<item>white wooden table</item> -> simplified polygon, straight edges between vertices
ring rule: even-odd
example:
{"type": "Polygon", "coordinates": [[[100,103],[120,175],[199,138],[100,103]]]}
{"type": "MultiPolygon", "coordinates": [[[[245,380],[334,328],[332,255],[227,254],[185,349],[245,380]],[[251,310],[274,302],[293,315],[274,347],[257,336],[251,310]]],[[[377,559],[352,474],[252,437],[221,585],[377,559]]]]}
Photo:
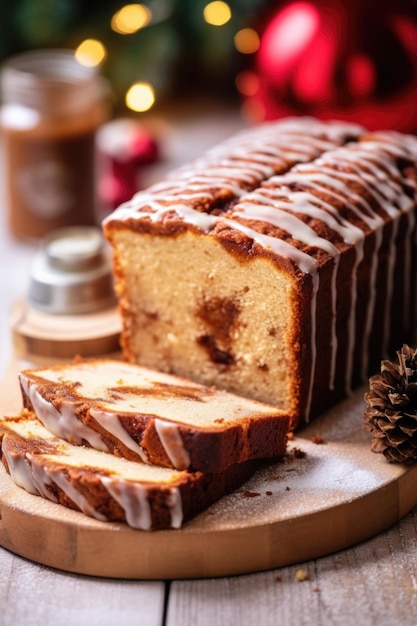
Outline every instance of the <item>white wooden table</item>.
{"type": "MultiPolygon", "coordinates": [[[[417,508],[391,529],[355,547],[327,557],[276,570],[230,578],[181,581],[128,581],[103,579],[69,574],[32,563],[0,547],[0,626],[45,626],[108,626],[115,624],[149,626],[253,626],[300,625],[409,626],[417,623],[417,508]],[[300,568],[309,575],[306,581],[298,582],[295,572],[300,568]]],[[[164,120],[166,159],[151,175],[157,177],[166,169],[189,159],[204,148],[233,133],[242,123],[237,113],[224,115],[213,110],[203,115],[183,116],[175,120],[164,120]]],[[[0,330],[1,336],[0,369],[2,373],[10,359],[11,349],[8,326],[8,313],[11,303],[26,290],[29,265],[36,249],[34,245],[16,242],[9,236],[5,223],[4,197],[0,196],[0,330]]]]}

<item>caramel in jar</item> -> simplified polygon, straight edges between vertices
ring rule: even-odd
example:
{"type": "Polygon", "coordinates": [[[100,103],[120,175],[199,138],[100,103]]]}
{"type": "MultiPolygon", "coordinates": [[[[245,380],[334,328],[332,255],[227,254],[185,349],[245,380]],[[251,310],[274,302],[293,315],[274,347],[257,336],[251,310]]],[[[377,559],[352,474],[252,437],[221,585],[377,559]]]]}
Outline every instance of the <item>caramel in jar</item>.
{"type": "Polygon", "coordinates": [[[1,126],[3,135],[8,222],[10,230],[17,237],[37,239],[58,228],[76,225],[93,225],[97,223],[96,190],[96,151],[95,142],[96,132],[107,116],[107,107],[103,94],[102,84],[96,70],[80,65],[71,51],[55,50],[47,50],[18,55],[5,64],[2,74],[2,86],[3,102],[1,114],[1,126]]]}

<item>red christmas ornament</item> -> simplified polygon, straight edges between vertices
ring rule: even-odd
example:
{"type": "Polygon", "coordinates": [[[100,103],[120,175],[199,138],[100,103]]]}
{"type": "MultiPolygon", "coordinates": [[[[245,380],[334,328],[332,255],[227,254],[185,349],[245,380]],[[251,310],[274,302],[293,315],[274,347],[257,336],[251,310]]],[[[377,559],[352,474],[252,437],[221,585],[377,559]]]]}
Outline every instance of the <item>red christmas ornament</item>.
{"type": "Polygon", "coordinates": [[[417,132],[417,5],[412,0],[309,0],[297,0],[280,4],[263,29],[252,75],[246,72],[247,80],[251,82],[246,104],[249,114],[258,119],[274,119],[289,115],[310,115],[324,119],[342,119],[361,123],[370,129],[392,128],[407,132],[417,132]]]}
{"type": "Polygon", "coordinates": [[[100,203],[106,213],[124,202],[130,200],[133,195],[142,188],[140,177],[143,168],[159,161],[159,149],[156,140],[150,132],[146,129],[138,121],[129,119],[118,119],[105,124],[100,130],[98,135],[97,144],[99,159],[99,170],[98,193],[100,203]]]}

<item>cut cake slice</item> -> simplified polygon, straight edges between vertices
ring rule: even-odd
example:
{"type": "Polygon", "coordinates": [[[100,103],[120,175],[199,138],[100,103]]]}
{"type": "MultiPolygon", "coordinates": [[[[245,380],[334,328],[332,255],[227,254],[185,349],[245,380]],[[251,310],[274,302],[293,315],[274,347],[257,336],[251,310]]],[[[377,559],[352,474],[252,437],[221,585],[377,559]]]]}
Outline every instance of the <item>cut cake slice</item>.
{"type": "Polygon", "coordinates": [[[289,420],[288,415],[280,409],[193,382],[186,379],[115,360],[98,359],[20,372],[19,377],[25,408],[32,410],[45,427],[57,436],[74,444],[86,444],[98,450],[109,452],[128,459],[172,468],[197,470],[205,472],[220,472],[230,465],[256,458],[280,457],[285,453],[289,420]]]}
{"type": "Polygon", "coordinates": [[[186,521],[205,509],[223,496],[235,490],[250,478],[261,462],[253,461],[229,466],[226,471],[215,474],[174,470],[131,461],[87,447],[72,445],[49,432],[30,411],[23,411],[20,416],[4,418],[0,423],[0,458],[15,484],[30,493],[75,510],[102,521],[126,522],[131,527],[143,530],[178,528],[186,521]]]}

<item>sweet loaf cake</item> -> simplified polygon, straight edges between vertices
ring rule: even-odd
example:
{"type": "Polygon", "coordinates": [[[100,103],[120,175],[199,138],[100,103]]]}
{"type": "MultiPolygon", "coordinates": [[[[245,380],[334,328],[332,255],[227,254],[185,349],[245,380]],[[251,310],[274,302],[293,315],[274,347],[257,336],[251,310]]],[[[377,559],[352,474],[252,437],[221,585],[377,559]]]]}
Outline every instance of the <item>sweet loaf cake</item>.
{"type": "Polygon", "coordinates": [[[282,410],[177,377],[119,361],[107,359],[97,359],[20,372],[19,377],[24,407],[33,411],[45,427],[57,436],[74,444],[85,445],[129,459],[179,469],[199,470],[206,472],[220,472],[230,465],[256,458],[282,457],[285,452],[290,419],[282,410]]]}
{"type": "Polygon", "coordinates": [[[230,466],[223,472],[215,474],[181,471],[134,462],[86,447],[72,445],[58,438],[45,429],[33,414],[27,411],[18,416],[5,418],[0,422],[0,458],[13,481],[28,492],[76,510],[102,521],[126,522],[131,527],[143,530],[178,528],[185,522],[225,495],[235,490],[247,480],[260,465],[260,461],[251,461],[230,466]]]}
{"type": "Polygon", "coordinates": [[[115,279],[123,325],[121,342],[125,359],[275,405],[290,413],[293,427],[325,409],[376,370],[381,358],[406,341],[413,329],[416,268],[416,227],[417,138],[392,132],[368,133],[361,128],[300,118],[251,129],[125,203],[103,222],[104,233],[113,248],[115,279]]]}

